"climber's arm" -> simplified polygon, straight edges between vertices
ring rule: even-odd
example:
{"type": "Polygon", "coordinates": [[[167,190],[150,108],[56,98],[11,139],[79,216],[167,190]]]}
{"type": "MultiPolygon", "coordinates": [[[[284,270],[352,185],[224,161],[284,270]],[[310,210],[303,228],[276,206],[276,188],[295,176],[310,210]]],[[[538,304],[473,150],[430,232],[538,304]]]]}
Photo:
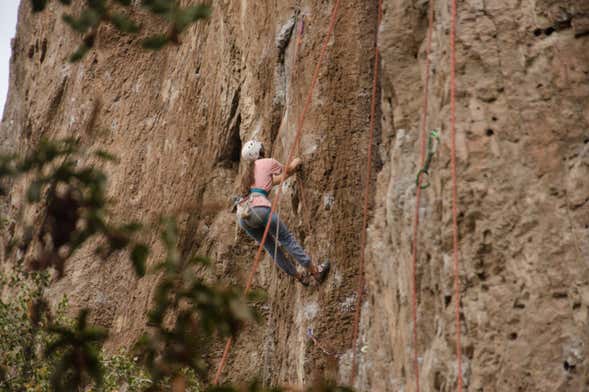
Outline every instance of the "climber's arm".
{"type": "Polygon", "coordinates": [[[302,161],[300,158],[296,158],[292,160],[290,164],[286,166],[284,171],[281,174],[273,176],[273,185],[278,185],[296,172],[302,163],[302,161]]]}

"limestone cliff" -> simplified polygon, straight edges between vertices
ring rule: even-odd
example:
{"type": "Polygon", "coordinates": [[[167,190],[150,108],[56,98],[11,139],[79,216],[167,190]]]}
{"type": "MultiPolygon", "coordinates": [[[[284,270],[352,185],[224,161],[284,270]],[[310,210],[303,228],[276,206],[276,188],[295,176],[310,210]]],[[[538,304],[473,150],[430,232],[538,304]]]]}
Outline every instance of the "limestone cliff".
{"type": "MultiPolygon", "coordinates": [[[[589,391],[589,202],[589,2],[585,0],[458,1],[457,71],[458,173],[462,322],[465,384],[468,391],[589,391]]],[[[84,146],[105,148],[121,158],[119,165],[107,167],[116,216],[156,223],[159,213],[177,214],[181,229],[183,251],[211,256],[217,279],[243,285],[256,248],[251,240],[236,232],[232,213],[210,208],[232,196],[240,176],[239,153],[242,142],[254,136],[265,142],[274,158],[286,160],[327,25],[333,1],[281,0],[266,2],[226,0],[214,2],[212,18],[184,32],[181,44],[153,54],[106,26],[99,31],[95,48],[77,65],[64,61],[76,46],[76,36],[59,20],[63,10],[56,2],[42,15],[32,17],[28,1],[22,1],[11,63],[10,90],[0,132],[1,149],[22,152],[43,137],[77,136],[84,146]],[[293,24],[304,19],[305,31],[296,57],[293,24]]],[[[455,391],[456,366],[451,259],[451,205],[449,159],[449,1],[436,1],[428,127],[442,130],[432,166],[431,185],[422,195],[417,271],[418,347],[412,347],[411,294],[411,247],[424,69],[428,1],[385,0],[379,41],[382,57],[368,243],[366,302],[362,305],[358,390],[414,391],[413,350],[419,354],[422,391],[455,391]]],[[[263,324],[246,328],[235,345],[224,377],[237,381],[259,376],[268,384],[305,385],[321,374],[346,384],[350,375],[352,326],[359,255],[363,169],[367,152],[376,2],[351,0],[343,1],[305,126],[302,142],[303,174],[285,184],[280,214],[316,259],[330,258],[335,268],[325,285],[317,289],[302,289],[265,258],[254,282],[269,292],[263,324]],[[306,338],[307,327],[338,356],[329,357],[306,338]]],[[[130,345],[143,329],[155,277],[136,279],[124,255],[115,255],[105,263],[95,259],[89,246],[68,263],[66,277],[52,287],[52,294],[68,293],[74,306],[89,305],[96,322],[111,329],[110,349],[130,345]]],[[[6,202],[11,212],[22,204],[22,184],[16,184],[6,202]]],[[[152,262],[158,258],[158,237],[149,239],[156,250],[152,262]]],[[[216,365],[221,347],[210,358],[216,365]]]]}

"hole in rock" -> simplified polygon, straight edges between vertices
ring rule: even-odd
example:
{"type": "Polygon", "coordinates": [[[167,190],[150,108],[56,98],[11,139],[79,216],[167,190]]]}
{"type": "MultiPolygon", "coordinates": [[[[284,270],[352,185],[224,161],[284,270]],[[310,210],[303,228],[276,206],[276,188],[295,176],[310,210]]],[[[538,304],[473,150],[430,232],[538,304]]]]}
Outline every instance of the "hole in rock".
{"type": "Polygon", "coordinates": [[[492,119],[492,121],[497,121],[497,117],[493,116],[492,119]]]}
{"type": "Polygon", "coordinates": [[[519,335],[515,332],[513,332],[509,334],[509,339],[512,340],[516,340],[518,336],[519,335]]]}
{"type": "Polygon", "coordinates": [[[554,31],[555,33],[555,31],[554,27],[549,27],[545,29],[544,32],[545,35],[550,36],[554,31]]]}
{"type": "Polygon", "coordinates": [[[493,129],[489,128],[487,130],[486,128],[485,134],[489,137],[493,136],[494,134],[494,133],[493,129]]]}
{"type": "Polygon", "coordinates": [[[542,29],[538,28],[534,30],[533,33],[536,36],[540,36],[542,33],[542,29]]]}
{"type": "Polygon", "coordinates": [[[46,55],[47,49],[47,38],[43,39],[41,46],[41,49],[40,62],[43,63],[46,55]]]}
{"type": "Polygon", "coordinates": [[[585,138],[583,142],[585,144],[589,144],[589,138],[585,138]]]}
{"type": "Polygon", "coordinates": [[[232,162],[239,163],[241,155],[241,150],[242,146],[241,144],[241,140],[238,134],[237,136],[233,138],[232,147],[231,151],[230,158],[232,162]]]}
{"type": "Polygon", "coordinates": [[[438,371],[436,371],[434,375],[434,390],[438,391],[442,390],[443,384],[443,379],[442,374],[438,371]]]}
{"type": "Polygon", "coordinates": [[[525,309],[525,304],[518,301],[516,301],[513,307],[517,309],[525,309]]]}
{"type": "Polygon", "coordinates": [[[569,363],[566,359],[563,364],[564,370],[568,372],[570,372],[574,370],[576,365],[569,363]]]}
{"type": "Polygon", "coordinates": [[[579,309],[581,307],[581,303],[577,302],[573,303],[572,309],[575,310],[579,309]]]}
{"type": "Polygon", "coordinates": [[[444,297],[444,302],[446,307],[451,303],[452,297],[451,295],[447,295],[445,296],[444,297]]]}

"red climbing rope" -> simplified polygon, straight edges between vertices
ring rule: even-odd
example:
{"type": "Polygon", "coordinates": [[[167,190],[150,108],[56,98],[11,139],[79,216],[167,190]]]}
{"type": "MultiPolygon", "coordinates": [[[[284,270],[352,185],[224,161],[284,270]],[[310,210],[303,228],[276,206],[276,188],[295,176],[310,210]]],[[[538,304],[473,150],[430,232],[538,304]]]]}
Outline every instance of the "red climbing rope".
{"type": "MultiPolygon", "coordinates": [[[[302,43],[302,39],[304,32],[305,27],[304,15],[302,15],[297,38],[295,49],[295,59],[302,43]]],[[[303,183],[300,179],[300,177],[298,177],[299,180],[297,181],[299,198],[300,199],[301,211],[306,211],[305,190],[303,183]]],[[[299,146],[299,154],[303,155],[301,150],[299,146]]],[[[305,224],[304,220],[302,217],[303,224],[305,224]]],[[[294,73],[296,76],[296,69],[294,73]]]]}
{"type": "Polygon", "coordinates": [[[379,60],[378,32],[382,18],[382,0],[379,0],[375,36],[373,78],[370,114],[369,137],[365,178],[365,182],[363,200],[363,220],[361,233],[360,250],[360,262],[357,289],[357,297],[353,327],[352,350],[352,362],[351,385],[354,385],[357,371],[357,342],[358,338],[360,317],[365,281],[364,273],[365,267],[365,251],[367,239],[367,228],[369,200],[372,166],[372,158],[374,135],[376,111],[376,107],[378,80],[379,60]]]}
{"type": "Polygon", "coordinates": [[[452,193],[453,236],[454,280],[455,314],[456,343],[458,391],[461,392],[463,384],[462,373],[461,329],[460,320],[460,293],[459,270],[458,239],[457,206],[457,185],[456,162],[456,81],[455,73],[456,71],[456,51],[455,47],[456,33],[456,19],[457,11],[456,0],[452,0],[450,43],[451,48],[450,67],[450,121],[451,143],[451,159],[452,193]]]}
{"type": "MultiPolygon", "coordinates": [[[[302,136],[302,131],[306,115],[311,105],[312,101],[313,92],[319,77],[319,73],[331,35],[334,29],[340,0],[336,0],[331,16],[328,32],[324,40],[321,50],[318,62],[316,64],[308,94],[298,124],[294,142],[290,150],[285,171],[287,171],[288,166],[293,159],[294,155],[302,136]]],[[[263,236],[256,253],[252,267],[248,276],[244,292],[247,294],[251,288],[254,276],[259,264],[263,247],[268,235],[271,220],[269,219],[264,231],[263,236]]],[[[213,384],[217,385],[228,358],[229,353],[232,343],[232,338],[228,338],[223,355],[214,378],[213,384]]],[[[282,182],[286,176],[285,174],[278,188],[272,203],[270,212],[270,216],[275,212],[277,204],[279,200],[282,187],[282,182]]]]}
{"type": "MultiPolygon", "coordinates": [[[[412,307],[413,329],[413,346],[414,356],[413,361],[416,386],[416,391],[420,392],[418,351],[417,324],[417,295],[416,280],[417,258],[417,246],[421,189],[422,173],[419,173],[417,183],[412,247],[412,307]]],[[[428,27],[426,47],[426,57],[424,81],[423,94],[423,108],[420,131],[421,146],[420,149],[420,166],[423,166],[426,154],[426,131],[427,123],[428,101],[430,74],[430,57],[432,38],[434,10],[434,0],[429,1],[428,27]]]]}

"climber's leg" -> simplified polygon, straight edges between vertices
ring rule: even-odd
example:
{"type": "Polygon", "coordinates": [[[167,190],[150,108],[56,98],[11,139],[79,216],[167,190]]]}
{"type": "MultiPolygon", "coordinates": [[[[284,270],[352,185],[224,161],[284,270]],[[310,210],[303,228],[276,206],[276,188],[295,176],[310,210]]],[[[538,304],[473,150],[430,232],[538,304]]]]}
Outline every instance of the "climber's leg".
{"type": "Polygon", "coordinates": [[[286,250],[290,254],[291,254],[300,265],[307,269],[311,266],[311,260],[310,258],[283,222],[276,214],[273,214],[270,229],[272,234],[275,236],[277,224],[278,226],[278,238],[279,242],[286,250]]]}
{"type": "MultiPolygon", "coordinates": [[[[265,249],[276,262],[277,265],[290,276],[298,277],[296,269],[287,259],[280,247],[276,247],[272,231],[272,223],[264,245],[265,249]],[[276,255],[274,254],[275,248],[277,251],[276,255]]],[[[241,227],[245,230],[248,235],[256,240],[258,244],[262,241],[263,234],[265,229],[265,223],[257,227],[252,227],[242,220],[239,223],[241,227]]],[[[265,222],[270,209],[265,207],[254,207],[255,211],[263,220],[265,222]]]]}
{"type": "MultiPolygon", "coordinates": [[[[279,267],[289,275],[292,276],[297,276],[297,272],[296,269],[291,262],[289,262],[282,250],[281,247],[277,247],[273,236],[269,233],[265,242],[264,247],[279,267]],[[275,256],[274,252],[275,248],[277,252],[275,256]]],[[[260,237],[257,243],[261,242],[261,235],[260,237]]],[[[262,233],[263,236],[263,230],[262,233]]]]}

